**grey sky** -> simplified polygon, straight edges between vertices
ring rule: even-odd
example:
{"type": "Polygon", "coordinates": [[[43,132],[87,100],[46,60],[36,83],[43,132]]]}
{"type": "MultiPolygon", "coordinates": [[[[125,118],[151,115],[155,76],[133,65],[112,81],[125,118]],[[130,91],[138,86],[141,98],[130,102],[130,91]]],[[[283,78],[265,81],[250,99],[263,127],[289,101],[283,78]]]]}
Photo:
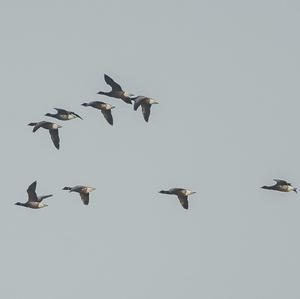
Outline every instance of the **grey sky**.
{"type": "Polygon", "coordinates": [[[1,152],[2,192],[0,226],[1,246],[0,297],[10,299],[67,299],[71,298],[178,299],[267,299],[299,299],[300,206],[299,195],[268,192],[259,188],[277,177],[288,180],[300,188],[299,157],[299,51],[300,5],[298,1],[177,1],[135,1],[0,1],[1,60],[2,148],[1,152]],[[153,107],[149,123],[144,122],[141,112],[118,100],[96,95],[99,90],[109,90],[102,76],[106,72],[130,92],[150,96],[161,102],[153,107]],[[44,115],[54,107],[73,110],[85,119],[62,122],[60,151],[52,145],[48,132],[41,130],[33,134],[26,123],[48,119],[44,115]],[[26,189],[34,180],[38,180],[37,194],[54,193],[54,197],[47,199],[48,207],[41,210],[32,210],[14,206],[13,202],[26,200],[26,189]],[[190,211],[183,210],[175,197],[158,194],[159,189],[184,186],[198,192],[190,198],[190,211]],[[99,111],[79,106],[86,100],[102,100],[114,105],[114,127],[109,126],[99,111]],[[61,190],[64,185],[87,184],[97,188],[91,195],[89,207],[83,206],[78,196],[61,190]]]}

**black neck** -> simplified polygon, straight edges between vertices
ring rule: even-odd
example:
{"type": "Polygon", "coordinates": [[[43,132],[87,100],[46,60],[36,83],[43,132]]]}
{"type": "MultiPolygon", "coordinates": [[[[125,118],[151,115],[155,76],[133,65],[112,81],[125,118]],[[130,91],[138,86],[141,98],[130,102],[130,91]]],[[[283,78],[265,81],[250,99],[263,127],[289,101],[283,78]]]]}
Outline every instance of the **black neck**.
{"type": "Polygon", "coordinates": [[[98,94],[105,95],[109,96],[111,93],[112,92],[107,92],[99,91],[98,94]]]}
{"type": "Polygon", "coordinates": [[[167,194],[173,194],[169,191],[162,190],[161,192],[160,190],[160,193],[167,194]]]}

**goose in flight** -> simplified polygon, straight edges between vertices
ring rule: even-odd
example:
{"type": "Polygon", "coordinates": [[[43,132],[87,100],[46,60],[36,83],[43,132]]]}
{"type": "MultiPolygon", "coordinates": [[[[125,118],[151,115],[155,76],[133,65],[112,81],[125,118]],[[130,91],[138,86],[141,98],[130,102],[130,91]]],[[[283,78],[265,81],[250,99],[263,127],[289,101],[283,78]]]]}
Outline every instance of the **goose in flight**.
{"type": "Polygon", "coordinates": [[[262,186],[261,188],[265,189],[278,191],[282,192],[286,192],[295,191],[293,192],[297,193],[297,188],[293,187],[291,184],[284,180],[278,179],[273,179],[276,183],[275,185],[269,186],[262,186]]]}
{"type": "Polygon", "coordinates": [[[143,96],[139,96],[134,99],[133,98],[134,104],[134,110],[136,111],[139,107],[140,106],[142,107],[142,111],[143,115],[145,121],[148,122],[150,114],[150,111],[152,104],[158,104],[159,102],[151,98],[143,96]]]}
{"type": "Polygon", "coordinates": [[[44,121],[39,121],[41,122],[34,123],[30,123],[27,125],[32,126],[34,126],[33,131],[34,132],[36,132],[39,128],[43,128],[49,130],[50,135],[54,145],[58,150],[59,148],[60,140],[58,132],[58,129],[63,127],[55,123],[44,121]]]}
{"type": "Polygon", "coordinates": [[[188,209],[188,196],[193,194],[195,193],[197,193],[190,190],[182,188],[172,188],[168,190],[163,190],[159,191],[159,193],[166,194],[177,195],[178,198],[181,204],[184,209],[188,209]]]}
{"type": "Polygon", "coordinates": [[[78,192],[80,195],[82,202],[83,200],[84,205],[88,205],[89,203],[89,193],[95,190],[95,188],[86,186],[76,185],[78,186],[70,187],[64,187],[63,190],[69,190],[69,192],[78,192]]]}
{"type": "Polygon", "coordinates": [[[111,97],[122,99],[125,103],[130,104],[132,104],[132,102],[131,102],[136,96],[130,93],[123,91],[123,90],[119,84],[115,82],[112,78],[105,74],[104,73],[104,78],[106,83],[112,88],[112,90],[108,92],[99,91],[98,94],[105,95],[111,97]]]}
{"type": "Polygon", "coordinates": [[[107,121],[110,125],[113,125],[113,119],[112,115],[111,110],[115,108],[115,106],[110,105],[110,104],[99,101],[93,101],[88,103],[84,103],[81,105],[86,107],[90,106],[93,107],[93,108],[101,110],[102,113],[107,121]]]}
{"type": "Polygon", "coordinates": [[[69,120],[76,118],[80,118],[82,121],[82,118],[77,114],[73,112],[58,108],[53,108],[58,112],[55,114],[48,113],[44,115],[46,116],[51,117],[64,121],[69,120]]]}
{"type": "Polygon", "coordinates": [[[40,196],[37,196],[36,191],[37,180],[29,186],[27,190],[28,196],[28,201],[24,203],[18,202],[15,203],[15,205],[23,206],[26,207],[34,209],[37,209],[42,208],[47,206],[49,205],[42,203],[43,199],[54,196],[52,194],[40,196]]]}

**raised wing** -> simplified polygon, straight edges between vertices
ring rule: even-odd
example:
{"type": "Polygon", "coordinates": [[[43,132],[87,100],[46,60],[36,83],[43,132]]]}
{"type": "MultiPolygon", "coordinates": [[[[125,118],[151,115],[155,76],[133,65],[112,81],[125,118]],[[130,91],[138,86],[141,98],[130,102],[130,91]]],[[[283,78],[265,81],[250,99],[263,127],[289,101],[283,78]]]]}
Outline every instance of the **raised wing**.
{"type": "Polygon", "coordinates": [[[84,205],[88,205],[89,203],[89,193],[80,193],[81,200],[83,201],[84,205]]]}
{"type": "Polygon", "coordinates": [[[123,91],[120,85],[113,80],[113,79],[108,76],[109,75],[104,74],[104,78],[106,83],[111,86],[112,90],[115,91],[123,91]]]}
{"type": "Polygon", "coordinates": [[[56,109],[59,114],[63,114],[68,115],[69,113],[67,110],[58,108],[55,108],[54,107],[55,111],[56,109]]]}
{"type": "Polygon", "coordinates": [[[101,110],[102,113],[107,121],[110,125],[113,125],[113,119],[111,111],[111,109],[107,110],[101,110]]]}
{"type": "Polygon", "coordinates": [[[278,185],[291,185],[289,183],[284,180],[277,179],[273,179],[277,184],[278,185]]]}
{"type": "Polygon", "coordinates": [[[58,129],[50,129],[49,131],[50,135],[55,147],[58,149],[59,149],[60,137],[59,139],[58,129]]]}
{"type": "Polygon", "coordinates": [[[148,122],[150,114],[151,105],[149,104],[146,104],[142,105],[142,111],[145,121],[148,122]]]}
{"type": "Polygon", "coordinates": [[[36,190],[37,181],[34,182],[29,186],[27,190],[28,196],[28,201],[34,202],[38,201],[38,198],[35,190],[36,190]]]}
{"type": "Polygon", "coordinates": [[[188,197],[183,195],[178,195],[178,198],[181,204],[184,209],[188,209],[188,197]]]}

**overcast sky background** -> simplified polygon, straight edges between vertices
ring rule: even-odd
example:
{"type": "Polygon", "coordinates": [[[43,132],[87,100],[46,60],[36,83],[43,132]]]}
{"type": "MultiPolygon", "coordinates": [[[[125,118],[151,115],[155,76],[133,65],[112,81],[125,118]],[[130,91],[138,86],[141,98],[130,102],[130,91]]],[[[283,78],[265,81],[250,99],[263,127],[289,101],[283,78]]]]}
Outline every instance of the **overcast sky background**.
{"type": "Polygon", "coordinates": [[[285,179],[300,187],[299,157],[300,148],[299,127],[299,52],[300,1],[208,1],[133,1],[0,1],[1,69],[1,169],[0,236],[1,244],[0,297],[10,299],[75,299],[80,298],[171,299],[269,299],[299,299],[300,238],[300,194],[263,191],[260,186],[272,183],[273,178],[285,179]],[[153,106],[149,123],[144,122],[141,111],[134,112],[132,107],[119,100],[97,95],[98,90],[109,90],[103,79],[103,73],[109,74],[127,91],[156,98],[161,104],[153,106]],[[56,121],[43,115],[54,107],[75,111],[84,118],[60,123],[61,150],[57,151],[52,143],[48,132],[42,129],[33,134],[26,123],[43,120],[56,121]],[[37,179],[37,194],[55,194],[46,201],[49,205],[46,209],[34,210],[15,206],[14,202],[27,200],[26,188],[37,179]],[[176,197],[159,194],[158,190],[184,186],[198,192],[190,198],[190,210],[183,210],[176,197]],[[79,105],[87,100],[101,100],[116,106],[113,111],[114,127],[109,126],[99,111],[79,105]],[[69,193],[61,190],[65,185],[85,184],[98,188],[90,195],[90,206],[84,206],[76,193],[69,193]]]}

